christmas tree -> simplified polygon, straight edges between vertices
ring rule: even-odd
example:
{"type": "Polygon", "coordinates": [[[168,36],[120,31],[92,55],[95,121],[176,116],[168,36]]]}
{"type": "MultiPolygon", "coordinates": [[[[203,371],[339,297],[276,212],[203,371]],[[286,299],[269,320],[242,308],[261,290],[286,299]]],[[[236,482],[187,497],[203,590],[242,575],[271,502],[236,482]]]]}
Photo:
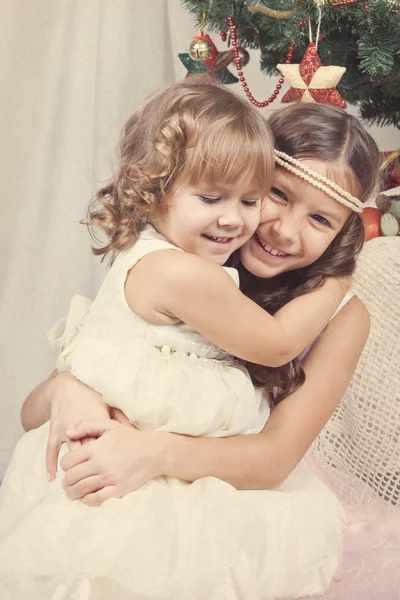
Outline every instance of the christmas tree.
{"type": "Polygon", "coordinates": [[[358,105],[361,117],[371,124],[400,126],[400,1],[388,0],[263,0],[182,0],[182,6],[197,16],[197,24],[199,28],[222,34],[222,39],[228,38],[229,44],[231,31],[226,18],[231,17],[235,27],[236,43],[249,48],[258,48],[261,52],[261,69],[267,75],[280,75],[276,65],[287,62],[300,64],[310,41],[310,32],[318,42],[318,54],[323,66],[343,66],[346,70],[337,87],[339,93],[348,103],[358,105]]]}

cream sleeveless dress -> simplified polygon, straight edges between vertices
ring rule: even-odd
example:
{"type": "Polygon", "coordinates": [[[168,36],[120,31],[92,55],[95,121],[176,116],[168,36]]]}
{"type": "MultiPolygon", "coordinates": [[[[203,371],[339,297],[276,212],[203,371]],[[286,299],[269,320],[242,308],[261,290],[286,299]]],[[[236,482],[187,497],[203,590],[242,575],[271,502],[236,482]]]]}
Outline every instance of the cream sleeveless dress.
{"type": "MultiPolygon", "coordinates": [[[[292,598],[325,591],[339,563],[344,513],[338,500],[302,462],[280,487],[269,491],[239,491],[217,478],[207,477],[190,484],[174,478],[159,477],[121,499],[110,499],[99,507],[88,507],[78,500],[67,499],[61,486],[61,469],[55,481],[47,483],[44,459],[49,424],[25,434],[17,446],[0,492],[0,599],[5,600],[245,600],[292,598]]],[[[117,256],[94,303],[75,297],[67,321],[56,324],[50,335],[54,349],[60,351],[57,366],[60,371],[70,370],[76,377],[103,394],[105,402],[120,409],[142,430],[164,430],[195,436],[220,436],[261,431],[268,417],[269,409],[260,391],[253,388],[248,372],[224,352],[186,325],[156,326],[143,321],[128,308],[123,292],[127,273],[147,253],[164,249],[177,249],[148,225],[134,246],[117,256]]],[[[237,281],[236,270],[226,270],[237,281]]]]}

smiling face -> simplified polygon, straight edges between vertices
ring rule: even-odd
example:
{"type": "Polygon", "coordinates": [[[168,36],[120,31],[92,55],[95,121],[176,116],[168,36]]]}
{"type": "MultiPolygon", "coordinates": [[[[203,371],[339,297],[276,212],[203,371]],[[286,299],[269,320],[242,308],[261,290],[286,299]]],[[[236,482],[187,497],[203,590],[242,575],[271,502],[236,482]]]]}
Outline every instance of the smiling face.
{"type": "MultiPolygon", "coordinates": [[[[276,170],[271,189],[261,213],[260,223],[256,232],[241,250],[241,261],[248,271],[261,278],[271,278],[282,273],[308,266],[317,260],[324,252],[342,228],[349,214],[350,210],[314,186],[286,170],[282,168],[276,170]]],[[[319,160],[304,160],[303,163],[322,175],[330,177],[327,163],[319,160]]],[[[348,187],[344,181],[337,182],[344,187],[348,187]]]]}
{"type": "Polygon", "coordinates": [[[172,243],[186,251],[223,265],[232,253],[244,244],[255,232],[260,220],[261,192],[258,186],[248,177],[234,184],[183,184],[179,186],[165,200],[165,213],[152,220],[154,227],[172,243]]]}

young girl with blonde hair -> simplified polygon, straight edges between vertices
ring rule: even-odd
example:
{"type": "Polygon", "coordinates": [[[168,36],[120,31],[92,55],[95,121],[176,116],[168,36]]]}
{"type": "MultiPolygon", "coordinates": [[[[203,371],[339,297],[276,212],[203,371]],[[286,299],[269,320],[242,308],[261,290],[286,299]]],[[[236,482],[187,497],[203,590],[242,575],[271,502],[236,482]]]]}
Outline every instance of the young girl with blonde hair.
{"type": "MultiPolygon", "coordinates": [[[[332,170],[317,156],[278,151],[276,158],[283,172],[311,187],[306,204],[294,203],[292,222],[302,221],[305,232],[300,241],[287,232],[280,247],[275,246],[274,224],[265,221],[241,252],[242,264],[258,278],[267,276],[259,269],[266,264],[271,278],[293,269],[300,271],[323,256],[337,238],[354,253],[342,271],[317,274],[306,296],[299,295],[272,318],[240,293],[233,280],[237,272],[219,267],[249,237],[258,225],[260,202],[267,190],[272,169],[269,132],[259,115],[223,89],[205,85],[178,84],[153,97],[128,123],[122,143],[121,169],[112,184],[98,194],[102,207],[92,211],[92,222],[102,225],[110,240],[98,253],[110,253],[115,260],[95,302],[74,328],[69,322],[58,343],[62,349],[57,365],[102,394],[104,402],[125,412],[129,420],[145,433],[217,437],[261,431],[268,417],[268,405],[253,387],[247,371],[230,356],[274,366],[287,363],[317,337],[345,293],[342,278],[351,274],[360,240],[349,243],[349,230],[362,231],[351,213],[362,209],[356,193],[364,198],[375,173],[360,179],[344,152],[332,170]],[[164,113],[173,98],[175,102],[171,116],[164,113]],[[341,182],[340,167],[349,167],[341,182]],[[140,154],[132,161],[132,150],[138,148],[140,154]],[[160,114],[158,126],[154,114],[156,105],[160,114]]],[[[78,502],[69,504],[60,485],[61,476],[48,485],[42,463],[48,427],[44,426],[26,435],[17,447],[3,489],[4,518],[1,533],[1,588],[12,590],[14,600],[26,597],[27,589],[45,598],[275,598],[325,590],[338,563],[343,515],[340,505],[328,489],[300,465],[275,492],[239,492],[219,479],[205,477],[189,485],[172,474],[162,473],[135,492],[107,502],[97,511],[78,502]],[[24,476],[33,484],[21,507],[15,507],[24,476]],[[23,547],[24,535],[35,545],[33,553],[23,547]],[[284,579],[275,563],[287,565],[284,579]]],[[[275,212],[288,203],[288,182],[281,190],[274,185],[263,212],[275,212]]],[[[96,477],[88,473],[89,459],[63,465],[97,486],[96,477]]]]}

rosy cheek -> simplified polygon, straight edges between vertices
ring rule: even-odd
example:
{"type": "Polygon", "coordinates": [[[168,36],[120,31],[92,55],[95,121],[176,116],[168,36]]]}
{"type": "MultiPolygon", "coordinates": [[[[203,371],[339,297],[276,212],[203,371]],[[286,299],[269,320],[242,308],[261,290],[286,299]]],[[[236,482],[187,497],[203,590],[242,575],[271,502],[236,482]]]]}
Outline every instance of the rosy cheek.
{"type": "Polygon", "coordinates": [[[316,260],[323,254],[329,245],[325,239],[319,239],[315,237],[312,239],[308,239],[307,244],[308,254],[316,260]]]}
{"type": "Polygon", "coordinates": [[[264,224],[268,223],[275,218],[272,214],[272,211],[270,210],[263,209],[261,212],[260,216],[259,225],[261,226],[264,224]]]}
{"type": "Polygon", "coordinates": [[[283,207],[269,198],[267,198],[261,210],[260,219],[260,225],[270,222],[278,218],[280,214],[283,207]]]}

